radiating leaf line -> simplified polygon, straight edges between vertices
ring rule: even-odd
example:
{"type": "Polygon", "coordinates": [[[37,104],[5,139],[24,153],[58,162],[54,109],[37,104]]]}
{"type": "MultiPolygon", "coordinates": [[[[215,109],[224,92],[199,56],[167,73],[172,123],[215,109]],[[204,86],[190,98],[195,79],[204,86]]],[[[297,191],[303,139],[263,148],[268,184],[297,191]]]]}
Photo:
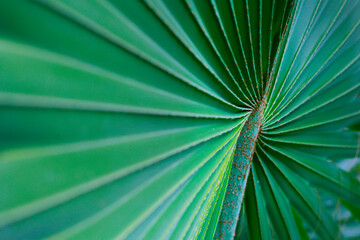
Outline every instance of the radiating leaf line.
{"type": "Polygon", "coordinates": [[[244,113],[224,115],[221,113],[215,115],[211,115],[182,112],[170,112],[166,110],[162,110],[149,108],[128,106],[119,104],[103,103],[73,99],[69,99],[54,97],[31,95],[8,93],[0,92],[0,106],[27,107],[31,108],[52,109],[63,109],[85,111],[108,112],[113,112],[143,114],[153,115],[168,116],[191,118],[199,118],[222,119],[240,119],[247,116],[244,113]]]}
{"type": "MultiPolygon", "coordinates": [[[[276,75],[281,62],[280,62],[283,56],[283,52],[286,50],[287,46],[287,41],[286,37],[291,33],[292,29],[291,25],[292,25],[296,16],[297,12],[297,8],[296,8],[291,11],[291,12],[284,27],[284,31],[280,34],[280,42],[278,45],[269,75],[268,83],[266,87],[267,87],[268,94],[266,94],[266,90],[265,89],[264,97],[266,98],[267,104],[268,105],[269,105],[269,100],[271,97],[272,92],[277,80],[276,75]]],[[[264,125],[265,125],[267,121],[268,111],[268,107],[264,109],[264,117],[263,121],[264,125]]]]}
{"type": "MultiPolygon", "coordinates": [[[[304,43],[308,36],[310,30],[315,19],[317,13],[321,4],[322,0],[317,1],[317,5],[314,14],[312,14],[312,16],[308,24],[300,42],[297,48],[295,55],[291,61],[291,65],[290,66],[286,71],[285,77],[283,81],[284,82],[285,82],[288,76],[288,75],[292,68],[294,64],[295,60],[299,54],[300,53],[300,49],[303,47],[304,43]]],[[[273,101],[269,102],[270,107],[269,108],[268,112],[274,111],[274,106],[276,109],[277,104],[276,103],[282,90],[284,86],[284,84],[281,84],[281,86],[277,96],[273,101]]],[[[281,65],[280,65],[278,73],[279,74],[281,69],[281,65]]],[[[276,76],[279,77],[279,75],[276,76]]],[[[279,105],[281,103],[280,101],[279,105]]]]}
{"type": "MultiPolygon", "coordinates": [[[[249,69],[249,65],[248,61],[249,61],[246,56],[243,40],[242,40],[240,32],[241,31],[239,25],[238,21],[239,21],[236,14],[236,8],[235,10],[234,0],[230,0],[232,11],[232,15],[233,15],[236,28],[239,42],[240,43],[241,51],[243,57],[245,62],[245,66],[247,71],[249,81],[251,86],[250,89],[247,87],[249,86],[245,85],[250,93],[250,91],[251,88],[253,94],[250,94],[251,99],[252,98],[254,104],[257,102],[255,88],[251,75],[249,69]]],[[[238,4],[240,3],[242,2],[238,2],[238,4]]]]}
{"type": "Polygon", "coordinates": [[[148,91],[154,92],[154,94],[159,94],[169,98],[175,98],[184,102],[188,102],[192,104],[199,104],[195,102],[177,95],[172,94],[163,90],[159,89],[153,87],[132,79],[129,79],[118,74],[78,60],[66,56],[62,56],[58,54],[30,46],[21,45],[2,40],[2,51],[29,56],[29,57],[56,64],[68,67],[72,69],[76,69],[85,73],[90,73],[102,77],[104,77],[110,81],[113,81],[121,83],[130,87],[135,87],[139,89],[144,89],[148,91]]]}
{"type": "MultiPolygon", "coordinates": [[[[102,6],[103,4],[110,12],[114,13],[115,16],[120,16],[120,12],[109,2],[106,0],[104,1],[106,2],[102,2],[102,6]]],[[[246,106],[247,104],[238,97],[226,84],[224,84],[223,80],[219,78],[217,78],[220,83],[227,89],[227,91],[231,94],[243,104],[246,106]]],[[[238,86],[235,80],[232,78],[235,84],[238,86]]],[[[230,76],[232,76],[230,72],[229,71],[230,76]]],[[[221,58],[220,54],[219,57],[221,58]]]]}
{"type": "MultiPolygon", "coordinates": [[[[266,166],[263,162],[264,158],[263,160],[258,152],[257,155],[259,160],[257,165],[260,165],[265,176],[265,179],[262,179],[262,182],[266,181],[272,197],[276,206],[275,208],[270,208],[270,215],[272,210],[274,210],[274,216],[280,216],[281,221],[279,226],[276,224],[278,219],[275,218],[273,223],[275,229],[278,228],[277,233],[282,235],[284,226],[286,234],[284,237],[294,238],[295,239],[299,239],[299,234],[296,227],[294,219],[291,212],[290,205],[286,200],[283,194],[276,183],[274,177],[269,171],[266,166]]],[[[272,201],[271,200],[266,197],[264,197],[268,200],[272,201]]],[[[279,234],[278,237],[283,238],[279,234]]],[[[261,185],[266,186],[265,183],[261,185]]]]}
{"type": "MultiPolygon", "coordinates": [[[[228,105],[234,105],[225,100],[219,95],[213,91],[209,91],[209,88],[207,87],[195,77],[175,61],[174,63],[179,69],[187,74],[187,76],[184,76],[175,71],[171,69],[167,66],[152,57],[149,56],[143,52],[138,50],[133,46],[125,42],[115,34],[104,28],[100,25],[91,20],[63,3],[59,2],[42,2],[40,3],[45,4],[51,8],[70,18],[74,18],[77,22],[100,36],[101,36],[119,46],[124,48],[129,51],[142,58],[168,73],[174,76],[178,79],[187,83],[200,91],[205,93],[211,96],[228,105]]],[[[125,19],[125,16],[121,16],[127,23],[134,27],[137,32],[143,36],[142,38],[150,42],[155,48],[159,48],[159,51],[169,58],[166,53],[160,48],[156,46],[158,45],[141,32],[142,31],[135,26],[127,19],[125,19]]]]}
{"type": "MultiPolygon", "coordinates": [[[[152,232],[145,234],[150,238],[160,238],[161,234],[163,239],[172,231],[182,215],[183,212],[185,211],[195,195],[197,194],[210,177],[210,175],[205,175],[206,179],[200,183],[202,184],[197,184],[200,180],[201,176],[198,172],[193,175],[193,178],[189,184],[193,184],[186,187],[190,192],[184,190],[181,194],[185,194],[180,198],[176,200],[175,210],[176,209],[178,210],[174,212],[170,209],[166,210],[165,214],[161,216],[163,222],[158,222],[154,224],[161,224],[161,226],[158,226],[151,231],[152,232]],[[186,197],[186,203],[184,204],[182,203],[186,197]],[[180,206],[180,209],[177,207],[176,206],[180,206]],[[174,219],[171,222],[170,219],[174,219]]],[[[211,174],[215,174],[214,172],[217,167],[212,170],[211,174]]]]}
{"type": "MultiPolygon", "coordinates": [[[[291,189],[293,191],[298,195],[303,203],[311,212],[317,218],[317,222],[316,223],[323,227],[326,232],[321,232],[317,227],[317,226],[312,225],[311,227],[315,229],[319,234],[320,232],[322,236],[326,236],[331,238],[332,239],[339,239],[333,235],[332,230],[337,230],[335,229],[331,229],[330,226],[323,222],[324,218],[321,217],[314,209],[306,198],[304,194],[300,192],[296,185],[300,185],[299,184],[304,181],[300,181],[300,178],[296,177],[297,181],[294,181],[295,173],[291,175],[285,173],[284,171],[286,168],[278,161],[276,161],[270,157],[264,152],[268,157],[270,161],[267,165],[269,166],[270,163],[274,166],[281,175],[281,178],[285,180],[283,183],[279,182],[279,184],[284,185],[288,185],[291,189]],[[290,175],[294,179],[290,180],[290,175]]],[[[310,188],[309,186],[306,186],[309,192],[313,192],[310,188]]],[[[299,213],[303,214],[302,213],[300,209],[298,209],[299,213]]],[[[327,220],[331,221],[329,217],[327,220]]],[[[288,169],[285,171],[289,171],[288,169]]],[[[292,201],[292,199],[289,200],[292,201]]]]}
{"type": "MultiPolygon", "coordinates": [[[[319,126],[335,122],[343,120],[356,116],[360,116],[360,108],[359,110],[355,109],[355,111],[349,114],[341,116],[337,116],[336,118],[333,118],[325,119],[324,115],[322,120],[320,117],[321,121],[314,123],[309,120],[306,122],[306,120],[302,121],[302,126],[296,127],[289,129],[285,130],[275,131],[268,132],[264,131],[265,133],[270,135],[277,134],[281,134],[305,129],[319,126]],[[306,123],[308,122],[310,122],[311,123],[306,123]]],[[[334,111],[339,110],[344,110],[339,107],[333,109],[334,111]]],[[[316,113],[313,114],[316,116],[316,113]]]]}
{"type": "MultiPolygon", "coordinates": [[[[280,109],[279,111],[274,111],[272,112],[274,113],[269,116],[273,115],[270,119],[266,119],[266,121],[270,121],[275,117],[277,116],[279,112],[285,108],[304,88],[316,77],[319,72],[323,70],[326,65],[332,58],[340,49],[346,42],[347,39],[350,38],[351,34],[356,30],[360,23],[360,21],[358,21],[354,27],[352,29],[341,42],[337,47],[331,54],[324,62],[319,68],[309,79],[298,92],[294,95],[292,99],[281,108],[280,109]]],[[[360,58],[358,56],[355,60],[351,61],[349,65],[348,65],[339,72],[338,72],[334,78],[339,75],[343,72],[355,62],[355,61],[360,58]]],[[[298,79],[299,77],[302,73],[305,68],[305,66],[298,74],[296,78],[293,82],[294,84],[298,79]]],[[[284,97],[285,99],[285,97],[288,92],[287,92],[284,97]]]]}
{"type": "MultiPolygon", "coordinates": [[[[166,12],[167,17],[171,17],[174,24],[177,23],[175,19],[161,1],[152,2],[151,0],[146,0],[145,2],[164,23],[171,31],[186,47],[199,61],[202,64],[215,76],[218,80],[231,94],[235,94],[224,82],[224,78],[221,78],[217,72],[211,65],[205,57],[201,56],[201,53],[199,53],[199,49],[193,44],[188,44],[193,40],[190,38],[185,34],[181,34],[178,32],[181,27],[178,23],[176,27],[177,28],[175,28],[163,18],[157,8],[161,6],[161,10],[166,12]],[[182,37],[188,38],[184,41],[182,37]],[[195,50],[192,49],[197,49],[195,50]]],[[[240,102],[246,106],[249,106],[249,103],[245,102],[238,97],[240,96],[234,95],[240,102]]],[[[238,90],[247,98],[243,93],[242,89],[238,86],[238,90]]]]}
{"type": "MultiPolygon", "coordinates": [[[[284,26],[285,30],[281,35],[280,33],[280,42],[277,49],[270,73],[268,82],[269,80],[270,87],[269,94],[267,97],[267,101],[270,106],[271,106],[271,102],[269,101],[273,98],[274,90],[274,89],[278,81],[278,77],[279,71],[280,70],[276,69],[281,67],[281,63],[283,56],[284,55],[280,56],[282,47],[284,53],[288,47],[289,42],[285,36],[290,36],[294,30],[293,26],[298,14],[299,10],[299,6],[301,1],[297,1],[291,12],[289,17],[286,22],[285,27],[284,26]]],[[[269,108],[266,108],[264,114],[264,123],[268,122],[267,121],[267,117],[269,114],[269,108]]]]}
{"type": "MultiPolygon", "coordinates": [[[[357,57],[357,58],[351,61],[347,66],[343,68],[343,70],[339,72],[336,76],[332,77],[328,82],[321,86],[316,92],[316,93],[321,90],[327,86],[335,79],[339,76],[349,68],[360,59],[360,57],[357,57]]],[[[285,104],[286,106],[292,102],[301,92],[307,85],[306,85],[302,87],[302,88],[289,102],[285,104]]],[[[277,114],[272,117],[269,121],[273,120],[280,112],[284,110],[285,107],[282,107],[278,112],[277,114]]],[[[310,98],[306,98],[303,102],[304,103],[310,98]]],[[[273,121],[273,123],[276,123],[278,121],[273,121]]]]}
{"type": "MultiPolygon", "coordinates": [[[[236,40],[229,37],[225,28],[226,28],[225,20],[222,19],[226,16],[221,16],[219,8],[219,4],[227,4],[226,0],[220,3],[215,0],[211,0],[212,5],[214,10],[217,17],[223,33],[233,58],[238,71],[240,75],[240,79],[243,83],[247,92],[251,97],[251,94],[248,89],[247,83],[246,83],[244,75],[241,70],[236,56],[235,54],[237,53],[235,49],[233,49],[230,40],[236,40]]],[[[248,101],[251,105],[253,107],[255,106],[255,102],[253,102],[239,85],[237,84],[241,93],[248,101]]],[[[231,22],[231,14],[229,17],[231,22]]],[[[235,81],[238,82],[239,80],[235,81]]]]}
{"type": "Polygon", "coordinates": [[[256,84],[255,89],[257,100],[258,103],[261,99],[259,82],[259,77],[257,73],[257,71],[255,57],[256,52],[254,50],[254,44],[252,39],[253,35],[252,31],[251,30],[251,20],[250,15],[249,4],[248,0],[246,0],[246,13],[248,21],[249,40],[250,44],[252,61],[252,66],[254,70],[254,76],[256,84]]]}
{"type": "Polygon", "coordinates": [[[245,194],[246,199],[246,204],[247,208],[245,209],[246,213],[247,220],[249,223],[250,237],[256,239],[272,239],[272,234],[271,223],[266,210],[266,205],[264,196],[259,185],[259,179],[253,166],[252,167],[250,175],[251,175],[250,181],[245,194]]]}
{"type": "MultiPolygon", "coordinates": [[[[271,17],[269,33],[269,49],[267,55],[267,62],[268,60],[266,75],[266,82],[270,81],[269,80],[268,77],[270,76],[271,66],[272,66],[271,57],[273,49],[273,42],[274,20],[275,11],[276,5],[276,1],[278,0],[274,0],[272,3],[271,8],[271,17]]],[[[286,8],[286,5],[283,6],[286,8]]],[[[260,1],[263,2],[263,1],[264,0],[260,1]]],[[[285,9],[284,12],[285,14],[285,9]]],[[[282,29],[281,27],[280,29],[282,29]]],[[[263,91],[265,91],[264,89],[263,91]]],[[[280,35],[281,37],[281,34],[280,35]]]]}
{"type": "MultiPolygon", "coordinates": [[[[110,211],[107,207],[106,209],[100,211],[104,212],[103,211],[107,212],[106,214],[110,213],[111,212],[112,212],[110,208],[110,211]]],[[[126,200],[122,199],[117,201],[118,202],[117,204],[121,203],[125,201],[126,200]]],[[[92,218],[87,218],[89,219],[85,220],[87,222],[92,220],[90,219],[94,219],[92,218]]],[[[101,215],[104,215],[100,213],[93,217],[99,218],[97,217],[96,216],[98,216],[100,214],[101,215]]],[[[79,226],[79,227],[82,226],[83,226],[83,224],[82,222],[79,226]]],[[[126,201],[128,201],[130,196],[128,196],[127,198],[128,200],[126,201]]],[[[213,153],[214,155],[217,150],[214,152],[213,153]]],[[[110,206],[114,206],[113,204],[110,206]]],[[[173,169],[175,169],[174,166],[173,169]]],[[[166,171],[165,173],[167,174],[166,171]]],[[[193,153],[192,155],[194,155],[193,153]]],[[[204,160],[206,160],[205,158],[204,160]]]]}
{"type": "MultiPolygon", "coordinates": [[[[176,228],[172,234],[171,234],[170,238],[179,238],[183,237],[186,231],[186,230],[190,225],[192,221],[189,219],[193,219],[195,216],[195,215],[194,211],[190,211],[190,209],[188,206],[185,212],[180,216],[178,217],[181,217],[181,222],[179,222],[176,224],[176,228]]],[[[194,206],[195,208],[199,203],[201,206],[201,197],[198,193],[196,196],[196,197],[191,200],[190,204],[194,206]]],[[[234,137],[232,144],[234,144],[234,142],[236,139],[235,134],[234,137]]],[[[209,191],[205,191],[205,188],[203,194],[205,194],[209,191]]],[[[175,226],[175,225],[172,225],[173,229],[175,226]]],[[[229,148],[232,149],[232,148],[233,147],[229,148]]]]}
{"type": "MultiPolygon", "coordinates": [[[[30,203],[12,210],[8,210],[1,213],[1,222],[6,222],[12,220],[13,221],[21,216],[22,217],[33,214],[33,210],[39,211],[42,209],[47,208],[64,201],[60,196],[62,196],[66,199],[73,196],[74,193],[78,194],[79,192],[88,191],[89,187],[97,186],[102,183],[98,177],[91,182],[80,185],[74,189],[70,189],[65,192],[60,192],[53,196],[48,197],[36,202],[30,203]]],[[[154,158],[147,160],[145,164],[141,163],[125,168],[119,170],[107,175],[102,178],[105,183],[126,175],[137,170],[150,165],[160,160],[185,150],[203,141],[206,141],[206,139],[203,140],[171,151],[154,158]]],[[[76,151],[83,151],[90,148],[96,147],[100,147],[99,143],[105,146],[109,144],[113,144],[113,141],[117,138],[103,141],[95,141],[93,146],[90,142],[78,144],[75,144],[72,148],[71,145],[67,145],[67,152],[76,151]],[[80,149],[78,149],[80,145],[80,149]]],[[[45,155],[53,155],[58,153],[52,148],[48,148],[48,153],[45,155]]],[[[128,142],[130,138],[120,138],[118,139],[124,142],[128,142]]],[[[140,137],[138,136],[134,136],[134,141],[140,137]]],[[[63,147],[59,153],[64,154],[63,147]]],[[[26,153],[27,158],[30,158],[29,153],[26,153]]],[[[150,133],[149,136],[154,135],[153,133],[150,133]]],[[[10,157],[7,157],[7,161],[9,161],[10,157]]],[[[140,134],[140,136],[144,136],[144,134],[140,134]]],[[[37,153],[35,157],[39,157],[37,153]]]]}
{"type": "Polygon", "coordinates": [[[0,238],[22,238],[181,239],[249,238],[254,239],[303,239],[314,238],[331,239],[348,238],[350,229],[357,227],[353,218],[360,198],[360,183],[355,176],[358,169],[344,159],[357,159],[360,143],[358,128],[360,118],[358,77],[360,60],[358,1],[305,1],[291,0],[229,1],[214,0],[203,2],[199,0],[173,1],[156,0],[128,1],[105,0],[92,2],[52,1],[27,1],[0,3],[0,76],[0,123],[0,181],[4,194],[0,196],[0,238]],[[245,166],[238,166],[238,158],[251,150],[245,166]],[[240,200],[228,198],[235,186],[241,193],[240,200]],[[221,213],[235,207],[233,219],[224,217],[221,213]],[[238,187],[237,183],[250,174],[249,183],[238,187]],[[239,176],[233,174],[233,169],[241,171],[239,176]],[[345,206],[335,204],[343,200],[345,206]]]}
{"type": "MultiPolygon", "coordinates": [[[[220,175],[221,171],[220,170],[218,174],[217,172],[217,176],[211,181],[211,185],[210,190],[213,187],[214,183],[220,175]]],[[[224,153],[223,153],[219,160],[220,160],[224,157],[224,153]]],[[[126,231],[123,231],[125,232],[120,234],[123,236],[126,234],[126,231]]],[[[222,146],[220,147],[225,148],[225,144],[222,146]]],[[[186,234],[186,230],[182,233],[185,234],[186,234]]],[[[220,162],[219,163],[215,166],[219,166],[220,162]]],[[[213,170],[217,169],[215,168],[217,167],[213,168],[213,170]]],[[[225,143],[227,144],[230,142],[225,143]]],[[[215,154],[214,152],[213,157],[215,154]]],[[[196,212],[197,211],[193,212],[196,213],[196,212]]],[[[189,224],[191,222],[190,220],[189,224]]],[[[220,150],[219,148],[218,150],[220,150]]],[[[226,155],[226,152],[225,153],[226,155]]]]}
{"type": "Polygon", "coordinates": [[[296,138],[300,136],[298,135],[292,135],[290,134],[282,136],[271,137],[263,135],[262,137],[268,140],[277,142],[282,143],[286,143],[299,145],[324,147],[352,149],[356,148],[357,144],[358,143],[345,143],[340,140],[345,140],[343,139],[335,139],[334,136],[341,137],[350,136],[352,137],[351,142],[354,142],[354,136],[356,135],[349,133],[345,133],[341,134],[340,132],[333,132],[323,133],[323,134],[315,132],[313,135],[308,134],[305,136],[300,135],[304,138],[302,139],[296,138]],[[318,141],[321,140],[320,142],[318,141]]]}
{"type": "MultiPolygon", "coordinates": [[[[235,85],[235,87],[241,91],[241,89],[238,83],[235,78],[233,71],[231,71],[228,65],[229,64],[236,64],[234,63],[233,63],[231,57],[228,57],[228,53],[224,51],[221,55],[218,48],[215,44],[215,39],[212,38],[210,33],[204,22],[203,18],[202,18],[198,8],[193,0],[186,0],[186,6],[187,5],[189,10],[196,20],[197,23],[208,40],[210,44],[216,53],[223,64],[223,65],[227,71],[230,77],[230,78],[235,85]],[[228,59],[225,63],[225,57],[229,58],[228,59]]],[[[206,3],[201,6],[205,7],[206,3]]]]}
{"type": "MultiPolygon", "coordinates": [[[[285,121],[284,120],[287,116],[291,116],[291,113],[294,112],[296,109],[283,115],[281,119],[276,123],[270,124],[268,126],[264,126],[264,128],[263,128],[265,132],[274,131],[272,130],[283,126],[299,119],[309,114],[318,110],[335,102],[348,94],[350,94],[354,91],[358,90],[360,86],[360,82],[359,84],[352,85],[351,87],[347,87],[347,90],[346,90],[330,99],[330,98],[324,101],[317,105],[313,105],[312,108],[292,118],[285,121]]],[[[331,93],[329,89],[326,93],[331,93]]],[[[343,80],[344,84],[345,80],[343,80]]],[[[301,103],[304,104],[305,102],[301,103]]]]}
{"type": "Polygon", "coordinates": [[[213,211],[210,212],[211,216],[207,225],[203,232],[202,239],[208,239],[213,238],[215,233],[216,227],[220,214],[225,195],[226,190],[231,169],[232,162],[231,159],[233,159],[235,144],[228,155],[229,160],[226,172],[223,177],[222,185],[216,200],[216,202],[213,206],[213,211]]]}
{"type": "MultiPolygon", "coordinates": [[[[184,232],[183,230],[182,238],[197,239],[199,234],[200,226],[203,226],[203,221],[205,217],[204,214],[208,213],[208,211],[206,210],[213,201],[214,197],[214,189],[217,190],[218,185],[216,183],[219,181],[220,175],[224,174],[222,169],[213,180],[211,184],[211,187],[207,193],[205,198],[202,199],[202,204],[198,206],[198,207],[193,213],[192,219],[190,220],[188,225],[184,232]]],[[[221,168],[224,169],[225,165],[221,168]]]]}
{"type": "MultiPolygon", "coordinates": [[[[336,165],[318,157],[312,155],[299,152],[283,147],[269,145],[268,143],[261,141],[265,146],[287,157],[293,161],[299,168],[292,167],[294,168],[292,169],[300,174],[300,171],[296,171],[295,169],[299,170],[301,168],[307,169],[307,170],[321,178],[323,183],[322,188],[328,191],[337,192],[342,192],[341,194],[342,198],[347,199],[360,199],[360,185],[355,178],[354,178],[346,172],[338,168],[336,165]],[[338,186],[328,187],[325,185],[330,183],[329,182],[338,186]],[[349,191],[346,194],[342,191],[349,191]]],[[[268,156],[272,156],[275,160],[275,156],[271,154],[267,151],[260,145],[261,152],[266,152],[268,156]]],[[[314,180],[313,183],[319,186],[321,181],[314,180]]],[[[312,183],[312,179],[309,176],[308,181],[312,183]]],[[[287,166],[293,165],[284,161],[287,166]]]]}

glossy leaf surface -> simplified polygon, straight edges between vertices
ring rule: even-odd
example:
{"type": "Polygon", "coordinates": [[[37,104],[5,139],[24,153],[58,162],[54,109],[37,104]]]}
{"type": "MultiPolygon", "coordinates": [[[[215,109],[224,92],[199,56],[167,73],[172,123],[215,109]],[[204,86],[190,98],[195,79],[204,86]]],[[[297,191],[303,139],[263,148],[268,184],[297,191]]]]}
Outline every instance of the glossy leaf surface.
{"type": "Polygon", "coordinates": [[[0,3],[0,239],[233,239],[340,239],[360,236],[354,229],[359,229],[360,183],[358,175],[360,144],[360,1],[356,0],[242,0],[172,0],[100,0],[96,1],[48,0],[15,0],[0,3]]]}

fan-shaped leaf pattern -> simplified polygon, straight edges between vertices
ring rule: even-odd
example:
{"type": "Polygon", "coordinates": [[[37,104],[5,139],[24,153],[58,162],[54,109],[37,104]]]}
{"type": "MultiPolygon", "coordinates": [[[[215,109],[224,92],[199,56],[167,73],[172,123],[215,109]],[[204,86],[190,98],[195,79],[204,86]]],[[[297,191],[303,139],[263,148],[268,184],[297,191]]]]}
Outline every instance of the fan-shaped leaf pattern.
{"type": "Polygon", "coordinates": [[[117,0],[81,1],[59,0],[16,0],[0,2],[0,222],[0,239],[37,239],[44,238],[67,239],[212,239],[248,238],[253,239],[338,239],[357,236],[346,231],[359,227],[360,183],[357,177],[360,145],[360,16],[360,0],[261,0],[257,1],[213,0],[137,0],[133,1],[117,0]],[[350,217],[331,215],[336,209],[350,217]],[[350,168],[342,168],[350,159],[353,163],[350,168]]]}

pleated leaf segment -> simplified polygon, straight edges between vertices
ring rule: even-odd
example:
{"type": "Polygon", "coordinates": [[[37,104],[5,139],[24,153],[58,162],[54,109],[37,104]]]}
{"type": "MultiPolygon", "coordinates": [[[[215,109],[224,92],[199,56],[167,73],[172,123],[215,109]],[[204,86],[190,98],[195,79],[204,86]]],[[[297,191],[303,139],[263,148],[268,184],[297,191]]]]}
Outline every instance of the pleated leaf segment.
{"type": "Polygon", "coordinates": [[[360,237],[359,225],[360,195],[359,169],[360,135],[360,1],[354,0],[126,0],[14,0],[0,2],[0,239],[256,239],[356,239],[360,237]]]}

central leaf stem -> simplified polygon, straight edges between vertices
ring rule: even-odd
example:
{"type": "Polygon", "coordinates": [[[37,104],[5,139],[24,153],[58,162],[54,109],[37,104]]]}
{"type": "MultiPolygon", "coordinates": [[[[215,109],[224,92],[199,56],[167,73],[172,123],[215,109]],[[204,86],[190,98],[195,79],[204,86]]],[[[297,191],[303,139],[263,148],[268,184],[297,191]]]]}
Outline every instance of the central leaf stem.
{"type": "Polygon", "coordinates": [[[215,239],[224,239],[228,240],[233,239],[239,217],[241,205],[245,190],[247,179],[250,171],[252,159],[255,151],[256,142],[262,125],[263,114],[266,103],[266,101],[262,101],[260,105],[251,112],[238,138],[231,171],[225,196],[216,232],[215,233],[215,239]]]}

